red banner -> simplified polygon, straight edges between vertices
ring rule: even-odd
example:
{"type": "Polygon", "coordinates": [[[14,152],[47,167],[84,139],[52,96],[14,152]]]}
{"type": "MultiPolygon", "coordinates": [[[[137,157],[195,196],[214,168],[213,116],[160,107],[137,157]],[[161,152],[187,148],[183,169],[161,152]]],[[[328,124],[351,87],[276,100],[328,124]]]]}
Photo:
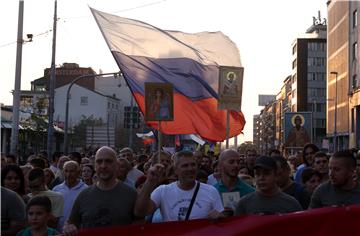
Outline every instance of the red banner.
{"type": "Polygon", "coordinates": [[[358,225],[360,222],[360,204],[346,207],[333,207],[311,210],[295,213],[273,216],[249,216],[231,217],[224,219],[215,221],[205,220],[197,220],[151,224],[140,224],[127,226],[89,229],[84,229],[79,232],[80,236],[87,236],[91,235],[95,236],[132,235],[130,236],[145,235],[163,236],[192,235],[197,236],[201,235],[208,236],[216,235],[227,236],[243,235],[250,236],[266,235],[287,236],[313,236],[311,235],[325,236],[360,235],[360,231],[358,225]]]}

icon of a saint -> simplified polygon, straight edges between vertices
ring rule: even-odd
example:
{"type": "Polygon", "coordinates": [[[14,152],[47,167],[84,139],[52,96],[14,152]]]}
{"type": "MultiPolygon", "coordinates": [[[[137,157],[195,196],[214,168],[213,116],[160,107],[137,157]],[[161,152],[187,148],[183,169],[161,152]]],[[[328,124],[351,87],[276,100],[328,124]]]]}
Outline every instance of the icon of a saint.
{"type": "Polygon", "coordinates": [[[153,97],[149,109],[150,107],[149,117],[155,120],[165,120],[170,118],[170,107],[169,96],[165,93],[163,89],[159,88],[158,88],[154,90],[154,92],[153,97]]]}
{"type": "Polygon", "coordinates": [[[288,137],[285,143],[285,146],[290,147],[302,147],[307,143],[311,141],[310,138],[310,137],[306,129],[303,127],[304,123],[304,118],[302,115],[296,114],[292,119],[293,126],[294,125],[289,132],[288,137]]]}

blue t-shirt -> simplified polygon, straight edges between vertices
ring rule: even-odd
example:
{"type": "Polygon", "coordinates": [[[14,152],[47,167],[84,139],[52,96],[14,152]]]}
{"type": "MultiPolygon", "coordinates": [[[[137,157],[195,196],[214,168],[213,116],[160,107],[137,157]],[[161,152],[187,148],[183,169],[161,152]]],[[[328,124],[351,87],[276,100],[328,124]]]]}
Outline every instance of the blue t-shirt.
{"type": "Polygon", "coordinates": [[[231,189],[228,189],[221,180],[213,186],[217,189],[221,196],[221,198],[223,202],[224,207],[229,208],[235,210],[237,204],[240,199],[241,198],[250,193],[254,192],[255,190],[254,188],[243,181],[242,181],[238,176],[236,185],[231,189]]]}
{"type": "Polygon", "coordinates": [[[301,164],[297,169],[295,173],[295,176],[294,181],[299,184],[302,184],[302,174],[303,170],[307,167],[306,166],[305,164],[301,164]]]}
{"type": "MultiPolygon", "coordinates": [[[[28,227],[23,230],[17,233],[16,236],[32,236],[31,229],[31,227],[28,227]]],[[[47,233],[43,235],[46,236],[54,236],[59,234],[60,233],[55,230],[55,229],[48,227],[47,229],[47,233]]]]}

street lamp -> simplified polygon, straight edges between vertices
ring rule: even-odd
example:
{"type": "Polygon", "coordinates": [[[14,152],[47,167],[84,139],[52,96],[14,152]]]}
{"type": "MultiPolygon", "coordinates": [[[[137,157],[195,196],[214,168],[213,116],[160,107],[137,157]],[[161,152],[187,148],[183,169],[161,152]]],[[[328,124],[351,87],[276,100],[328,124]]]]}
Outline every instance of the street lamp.
{"type": "Polygon", "coordinates": [[[329,73],[335,75],[335,89],[334,106],[334,152],[338,151],[337,150],[337,86],[338,72],[334,71],[333,71],[329,73]]]}
{"type": "Polygon", "coordinates": [[[70,91],[73,85],[79,80],[83,78],[89,78],[98,76],[111,75],[117,76],[121,72],[112,72],[114,73],[110,73],[92,74],[87,74],[76,77],[70,84],[67,90],[66,101],[65,121],[64,140],[64,152],[66,156],[68,153],[68,123],[69,103],[70,91]]]}

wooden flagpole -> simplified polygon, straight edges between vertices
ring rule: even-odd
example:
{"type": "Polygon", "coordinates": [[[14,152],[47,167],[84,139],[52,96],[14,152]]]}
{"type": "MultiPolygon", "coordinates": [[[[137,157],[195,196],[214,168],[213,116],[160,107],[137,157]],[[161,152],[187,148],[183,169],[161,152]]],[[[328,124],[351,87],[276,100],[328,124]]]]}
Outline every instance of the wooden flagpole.
{"type": "Polygon", "coordinates": [[[228,150],[229,146],[229,136],[230,126],[229,128],[230,122],[230,117],[229,110],[226,110],[226,147],[228,150]]]}
{"type": "Polygon", "coordinates": [[[162,139],[161,135],[162,137],[161,132],[161,122],[159,119],[158,124],[158,128],[159,126],[158,133],[158,156],[156,162],[156,163],[160,163],[160,159],[161,147],[162,143],[161,145],[161,137],[162,139]]]}

